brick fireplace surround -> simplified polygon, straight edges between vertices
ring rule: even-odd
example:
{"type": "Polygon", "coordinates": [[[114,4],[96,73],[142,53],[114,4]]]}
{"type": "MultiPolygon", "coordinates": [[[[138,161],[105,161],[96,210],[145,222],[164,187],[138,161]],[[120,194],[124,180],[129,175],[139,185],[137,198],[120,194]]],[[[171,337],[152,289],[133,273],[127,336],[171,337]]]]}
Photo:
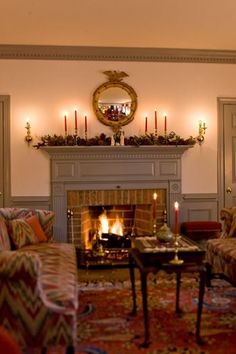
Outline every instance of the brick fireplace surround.
{"type": "MultiPolygon", "coordinates": [[[[82,248],[86,246],[86,237],[82,237],[85,229],[82,215],[88,213],[91,207],[116,205],[124,209],[131,205],[146,205],[149,214],[145,214],[146,220],[150,214],[153,193],[157,192],[158,196],[157,203],[157,217],[159,226],[163,221],[162,217],[163,209],[167,209],[167,223],[173,229],[174,218],[173,205],[176,200],[180,202],[182,198],[181,189],[181,159],[184,152],[192,146],[141,146],[137,147],[125,146],[91,146],[87,147],[69,146],[60,146],[58,147],[43,147],[42,150],[50,155],[51,173],[51,208],[56,212],[56,219],[54,232],[56,240],[60,242],[74,242],[77,247],[82,248]],[[68,209],[73,210],[73,226],[71,220],[67,218],[68,209]]],[[[141,213],[146,213],[143,209],[141,213]]],[[[91,226],[87,224],[87,229],[91,226]]]]}
{"type": "Polygon", "coordinates": [[[152,209],[153,193],[157,192],[158,207],[156,211],[157,227],[159,227],[163,224],[164,216],[164,211],[166,208],[166,189],[127,189],[125,190],[94,190],[68,191],[67,196],[68,204],[67,202],[68,210],[73,212],[73,216],[68,221],[68,238],[69,242],[74,242],[79,249],[91,248],[91,236],[89,236],[91,231],[95,232],[99,228],[98,216],[102,214],[104,208],[107,212],[106,215],[111,222],[115,222],[117,216],[123,223],[124,234],[131,235],[132,230],[137,235],[150,235],[153,230],[152,209]]]}

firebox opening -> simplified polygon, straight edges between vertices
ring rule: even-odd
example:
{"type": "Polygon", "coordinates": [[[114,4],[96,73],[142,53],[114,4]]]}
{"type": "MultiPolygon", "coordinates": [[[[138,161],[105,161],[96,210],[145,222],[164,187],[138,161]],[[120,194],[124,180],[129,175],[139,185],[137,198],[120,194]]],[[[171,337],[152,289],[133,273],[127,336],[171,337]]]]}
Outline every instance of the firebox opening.
{"type": "MultiPolygon", "coordinates": [[[[92,249],[94,244],[99,241],[105,248],[126,248],[130,247],[130,236],[152,235],[152,216],[151,218],[152,209],[150,204],[141,204],[139,205],[118,205],[112,206],[108,205],[102,206],[90,206],[85,209],[83,214],[84,216],[82,231],[82,236],[85,241],[86,247],[88,249],[92,249]]],[[[160,220],[160,225],[162,224],[162,220],[160,220]]]]}
{"type": "MultiPolygon", "coordinates": [[[[166,189],[125,189],[123,190],[90,190],[68,191],[68,209],[73,212],[73,217],[68,220],[68,240],[76,245],[76,249],[87,250],[91,250],[94,238],[99,238],[104,239],[104,243],[113,236],[112,240],[119,239],[128,237],[132,234],[139,236],[151,235],[153,231],[153,216],[152,212],[153,194],[157,193],[157,205],[156,215],[157,227],[163,226],[163,216],[166,209],[166,189]],[[107,219],[104,223],[104,229],[100,231],[101,221],[100,219],[104,212],[107,219]]],[[[107,243],[110,247],[111,242],[107,243]]]]}

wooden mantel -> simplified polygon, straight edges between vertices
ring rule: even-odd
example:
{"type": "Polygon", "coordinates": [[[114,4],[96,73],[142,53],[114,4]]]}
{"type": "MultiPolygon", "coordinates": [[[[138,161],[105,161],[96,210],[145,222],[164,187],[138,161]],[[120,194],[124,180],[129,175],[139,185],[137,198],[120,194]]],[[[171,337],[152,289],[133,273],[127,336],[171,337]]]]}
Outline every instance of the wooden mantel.
{"type": "MultiPolygon", "coordinates": [[[[181,190],[181,158],[184,152],[194,145],[170,145],[166,146],[163,145],[159,146],[67,146],[49,146],[39,148],[49,154],[51,162],[51,198],[52,208],[56,213],[55,237],[58,241],[67,242],[67,192],[73,190],[100,190],[123,189],[131,189],[166,188],[168,197],[167,204],[168,210],[175,200],[181,201],[182,197],[181,190]]],[[[173,217],[169,213],[168,217],[168,221],[172,226],[173,222],[173,217]]]]}

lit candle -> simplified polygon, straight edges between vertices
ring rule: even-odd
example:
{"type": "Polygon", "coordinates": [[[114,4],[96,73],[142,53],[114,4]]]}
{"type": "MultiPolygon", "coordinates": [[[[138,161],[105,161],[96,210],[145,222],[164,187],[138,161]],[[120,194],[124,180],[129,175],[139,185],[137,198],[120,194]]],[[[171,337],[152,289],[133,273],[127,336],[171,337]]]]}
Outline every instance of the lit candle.
{"type": "Polygon", "coordinates": [[[152,213],[153,211],[153,220],[157,219],[156,218],[156,214],[157,200],[157,193],[154,193],[153,196],[152,213]]]}
{"type": "Polygon", "coordinates": [[[65,135],[67,135],[67,117],[65,114],[64,119],[64,125],[65,131],[65,135]]]}
{"type": "Polygon", "coordinates": [[[77,136],[77,127],[78,129],[77,124],[77,110],[75,110],[75,133],[77,136]]]}
{"type": "Polygon", "coordinates": [[[165,114],[164,121],[164,130],[166,136],[167,134],[167,117],[165,114]]]}
{"type": "Polygon", "coordinates": [[[175,234],[178,235],[179,233],[179,219],[178,221],[179,217],[179,203],[177,202],[174,203],[175,213],[175,234]]]}
{"type": "Polygon", "coordinates": [[[157,112],[155,109],[155,134],[157,134],[157,112]]]}
{"type": "Polygon", "coordinates": [[[145,135],[147,133],[148,125],[148,119],[146,115],[145,120],[145,135]]]}

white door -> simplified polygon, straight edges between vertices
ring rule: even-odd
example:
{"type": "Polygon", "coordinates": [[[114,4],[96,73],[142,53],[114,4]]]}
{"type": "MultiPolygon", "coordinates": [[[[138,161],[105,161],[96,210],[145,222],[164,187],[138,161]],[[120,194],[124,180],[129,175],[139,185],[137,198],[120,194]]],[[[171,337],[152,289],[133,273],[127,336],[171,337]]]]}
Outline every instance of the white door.
{"type": "Polygon", "coordinates": [[[0,207],[8,206],[10,201],[10,182],[11,184],[10,177],[10,96],[0,96],[0,207]]]}
{"type": "Polygon", "coordinates": [[[236,99],[221,99],[220,109],[219,132],[219,139],[220,173],[219,178],[221,187],[220,200],[221,207],[229,207],[236,206],[236,99]]]}

